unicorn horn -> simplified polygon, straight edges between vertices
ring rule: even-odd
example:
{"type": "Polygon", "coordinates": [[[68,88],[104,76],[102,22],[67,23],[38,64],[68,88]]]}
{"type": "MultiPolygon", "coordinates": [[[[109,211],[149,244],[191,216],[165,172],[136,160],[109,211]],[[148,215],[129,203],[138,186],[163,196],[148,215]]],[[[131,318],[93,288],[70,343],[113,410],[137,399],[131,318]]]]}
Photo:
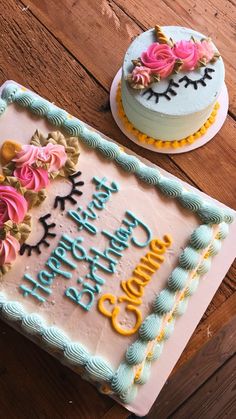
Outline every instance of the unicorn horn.
{"type": "Polygon", "coordinates": [[[166,36],[162,30],[161,26],[157,25],[155,25],[155,33],[156,37],[160,44],[169,44],[169,40],[166,36]]]}

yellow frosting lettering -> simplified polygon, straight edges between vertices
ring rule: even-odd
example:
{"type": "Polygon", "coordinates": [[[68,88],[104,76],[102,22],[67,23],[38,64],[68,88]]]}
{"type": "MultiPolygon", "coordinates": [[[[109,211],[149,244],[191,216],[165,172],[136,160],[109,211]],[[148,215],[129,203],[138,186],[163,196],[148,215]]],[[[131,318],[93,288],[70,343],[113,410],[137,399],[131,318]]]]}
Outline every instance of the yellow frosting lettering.
{"type": "Polygon", "coordinates": [[[147,285],[145,283],[145,285],[140,281],[136,278],[129,278],[131,279],[127,280],[126,285],[127,288],[130,292],[132,294],[135,296],[139,297],[143,296],[144,291],[143,290],[143,286],[147,285]]]}
{"type": "Polygon", "coordinates": [[[159,269],[160,265],[157,261],[162,262],[164,261],[164,257],[160,255],[155,253],[156,252],[149,252],[144,256],[146,257],[142,257],[141,260],[143,262],[147,265],[151,267],[155,270],[159,269]]]}
{"type": "Polygon", "coordinates": [[[136,306],[142,304],[142,297],[144,293],[144,288],[149,282],[153,273],[159,269],[161,264],[165,259],[163,255],[168,247],[172,244],[172,239],[169,235],[165,235],[163,239],[153,239],[149,245],[151,250],[143,257],[142,257],[140,262],[133,271],[133,276],[126,281],[122,280],[120,285],[125,294],[117,298],[111,294],[106,294],[101,297],[98,302],[98,308],[102,314],[110,318],[113,328],[119,333],[126,336],[130,336],[137,331],[141,324],[142,319],[142,315],[140,311],[136,306]],[[118,320],[120,309],[119,303],[126,303],[125,310],[134,314],[136,318],[135,325],[130,329],[124,329],[118,320]],[[108,304],[105,308],[104,303],[108,304]]]}
{"type": "Polygon", "coordinates": [[[111,294],[105,294],[99,299],[98,304],[98,308],[102,314],[104,314],[106,317],[111,318],[111,322],[114,329],[120,334],[125,336],[129,336],[133,334],[137,331],[141,324],[142,320],[142,316],[141,311],[134,306],[130,304],[128,304],[125,308],[126,312],[131,312],[135,315],[136,319],[134,326],[130,329],[126,329],[122,327],[118,320],[118,316],[120,312],[120,307],[116,305],[115,305],[116,301],[116,297],[111,294]],[[107,308],[104,307],[104,302],[107,302],[106,301],[115,306],[110,312],[107,308]]]}
{"type": "Polygon", "coordinates": [[[140,264],[135,268],[134,273],[135,275],[139,277],[139,276],[145,280],[145,282],[149,282],[150,279],[150,275],[154,273],[155,271],[147,266],[143,264],[140,264]],[[148,272],[150,273],[147,273],[148,272]]]}

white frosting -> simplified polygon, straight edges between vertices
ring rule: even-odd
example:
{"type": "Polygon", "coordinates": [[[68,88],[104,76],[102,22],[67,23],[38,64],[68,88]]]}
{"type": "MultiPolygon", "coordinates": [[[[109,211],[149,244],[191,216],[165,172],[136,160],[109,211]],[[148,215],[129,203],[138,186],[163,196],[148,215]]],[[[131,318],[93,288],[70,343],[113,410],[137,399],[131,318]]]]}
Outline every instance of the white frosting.
{"type": "MultiPolygon", "coordinates": [[[[177,95],[168,100],[164,97],[160,97],[159,102],[155,103],[155,96],[147,101],[148,94],[144,95],[141,92],[131,88],[126,80],[133,67],[132,60],[138,58],[152,43],[156,41],[154,30],[150,29],[136,38],[130,46],[125,56],[122,71],[122,100],[125,112],[131,123],[139,130],[144,133],[157,139],[170,140],[179,140],[192,134],[198,130],[206,121],[209,116],[222,88],[224,80],[224,65],[221,57],[213,64],[207,64],[207,67],[216,70],[211,74],[212,79],[206,80],[206,87],[199,84],[196,91],[192,85],[185,88],[185,82],[179,83],[179,87],[174,89],[177,95]]],[[[188,40],[193,36],[196,40],[200,40],[205,37],[203,34],[186,28],[173,26],[163,27],[164,33],[175,41],[188,40]]],[[[186,75],[193,80],[197,80],[201,78],[204,73],[204,67],[194,71],[188,72],[181,72],[152,85],[153,92],[161,92],[165,91],[171,78],[178,83],[179,79],[186,75]]]]}

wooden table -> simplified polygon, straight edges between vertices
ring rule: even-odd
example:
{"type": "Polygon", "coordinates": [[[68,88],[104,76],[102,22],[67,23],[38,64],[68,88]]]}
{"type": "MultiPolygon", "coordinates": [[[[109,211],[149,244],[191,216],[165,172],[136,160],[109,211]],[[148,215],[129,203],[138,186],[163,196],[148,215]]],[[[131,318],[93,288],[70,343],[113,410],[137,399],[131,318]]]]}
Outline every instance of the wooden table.
{"type": "MultiPolygon", "coordinates": [[[[94,127],[170,172],[231,207],[235,206],[235,169],[236,145],[234,132],[236,107],[235,70],[236,59],[233,61],[235,18],[234,2],[218,0],[210,1],[172,0],[98,0],[0,0],[1,46],[0,83],[12,79],[26,86],[87,122],[94,127]],[[212,37],[221,51],[226,67],[226,80],[230,95],[230,107],[226,123],[213,141],[201,148],[187,154],[173,156],[161,155],[147,151],[129,142],[116,126],[109,108],[109,90],[113,77],[121,64],[123,56],[133,37],[157,23],[191,27],[212,37]]],[[[225,278],[154,406],[148,418],[212,418],[233,417],[236,409],[235,373],[236,367],[235,349],[236,345],[236,299],[235,266],[232,266],[225,278]]],[[[4,324],[0,322],[0,418],[18,418],[88,418],[119,419],[128,417],[128,412],[109,398],[99,394],[95,389],[43,351],[4,324]]]]}

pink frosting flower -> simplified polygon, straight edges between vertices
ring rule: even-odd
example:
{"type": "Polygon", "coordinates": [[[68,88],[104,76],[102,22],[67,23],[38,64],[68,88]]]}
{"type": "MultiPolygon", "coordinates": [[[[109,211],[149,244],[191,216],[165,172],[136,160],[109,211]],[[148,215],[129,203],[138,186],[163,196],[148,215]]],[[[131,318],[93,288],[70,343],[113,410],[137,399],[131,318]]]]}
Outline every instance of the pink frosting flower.
{"type": "Polygon", "coordinates": [[[32,166],[21,166],[23,167],[19,167],[14,170],[14,176],[18,179],[22,186],[26,188],[27,189],[32,190],[35,192],[37,192],[46,187],[49,183],[48,173],[45,169],[41,168],[37,168],[32,166]]]}
{"type": "Polygon", "coordinates": [[[32,145],[23,145],[21,151],[17,153],[16,157],[12,160],[15,162],[17,169],[25,166],[29,166],[33,164],[38,160],[44,163],[49,163],[50,167],[49,168],[49,172],[57,171],[66,163],[67,157],[64,146],[60,145],[48,143],[45,147],[39,147],[32,145]]]}
{"type": "Polygon", "coordinates": [[[13,160],[15,163],[17,167],[22,167],[24,166],[34,164],[37,159],[39,152],[39,147],[32,145],[23,145],[22,148],[22,150],[17,153],[15,158],[13,160]]]}
{"type": "Polygon", "coordinates": [[[143,64],[152,70],[152,73],[156,73],[160,75],[161,78],[164,78],[171,74],[173,70],[176,58],[170,46],[166,44],[152,43],[145,52],[142,53],[141,58],[143,64]]]}
{"type": "Polygon", "coordinates": [[[142,66],[138,66],[134,68],[132,72],[132,81],[137,84],[142,85],[140,86],[146,87],[148,86],[151,80],[150,73],[151,75],[151,71],[149,68],[142,66]]]}
{"type": "Polygon", "coordinates": [[[65,147],[61,145],[56,145],[49,143],[44,147],[39,147],[39,152],[37,158],[39,160],[46,163],[49,163],[50,167],[49,168],[49,172],[52,172],[57,171],[62,167],[64,166],[67,159],[67,156],[65,151],[65,147]]]}
{"type": "Polygon", "coordinates": [[[0,266],[2,266],[5,264],[14,262],[20,249],[20,245],[16,238],[11,235],[12,234],[7,234],[5,239],[1,240],[0,241],[0,266]]]}
{"type": "Polygon", "coordinates": [[[208,63],[214,56],[214,51],[212,43],[208,40],[204,40],[200,42],[195,43],[198,51],[199,59],[201,59],[205,58],[208,63]]]}
{"type": "Polygon", "coordinates": [[[26,214],[28,207],[26,199],[19,193],[13,187],[9,186],[0,185],[0,228],[6,221],[11,220],[16,223],[22,222],[26,214]]]}
{"type": "Polygon", "coordinates": [[[182,70],[191,71],[195,69],[196,68],[199,57],[198,51],[197,44],[192,41],[182,40],[181,40],[174,45],[173,51],[176,57],[182,60],[183,62],[182,70]]]}

